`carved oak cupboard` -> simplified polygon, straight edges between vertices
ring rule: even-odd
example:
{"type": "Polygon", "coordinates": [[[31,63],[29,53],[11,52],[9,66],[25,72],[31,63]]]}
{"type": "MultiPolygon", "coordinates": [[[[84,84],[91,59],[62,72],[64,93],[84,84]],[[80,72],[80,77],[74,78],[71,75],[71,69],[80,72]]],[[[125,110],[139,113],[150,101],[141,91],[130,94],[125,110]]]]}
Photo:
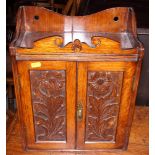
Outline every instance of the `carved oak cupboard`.
{"type": "Polygon", "coordinates": [[[137,38],[136,31],[135,15],[131,8],[113,8],[90,15],[86,16],[64,16],[40,7],[27,6],[18,8],[16,34],[14,39],[10,46],[10,53],[12,57],[12,63],[19,119],[21,126],[21,133],[23,140],[24,149],[70,150],[85,150],[122,149],[126,149],[128,142],[132,120],[134,109],[143,53],[143,47],[137,38]]]}

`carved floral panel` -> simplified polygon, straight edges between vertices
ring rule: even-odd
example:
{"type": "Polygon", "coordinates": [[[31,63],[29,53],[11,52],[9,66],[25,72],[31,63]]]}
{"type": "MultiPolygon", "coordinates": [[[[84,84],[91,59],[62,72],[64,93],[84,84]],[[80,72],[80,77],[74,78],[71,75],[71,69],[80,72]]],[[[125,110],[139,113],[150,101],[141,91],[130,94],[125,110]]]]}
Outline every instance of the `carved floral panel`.
{"type": "Polygon", "coordinates": [[[122,82],[123,76],[123,72],[116,72],[110,71],[112,72],[104,71],[89,71],[88,74],[87,98],[87,104],[86,125],[86,131],[85,140],[88,141],[115,141],[115,136],[116,132],[117,122],[119,110],[119,105],[121,93],[122,82]]]}
{"type": "Polygon", "coordinates": [[[58,71],[56,70],[52,70],[48,71],[44,70],[32,70],[30,72],[31,88],[32,102],[34,118],[36,141],[65,141],[66,139],[66,106],[65,99],[66,101],[65,88],[65,71],[63,70],[58,71]]]}

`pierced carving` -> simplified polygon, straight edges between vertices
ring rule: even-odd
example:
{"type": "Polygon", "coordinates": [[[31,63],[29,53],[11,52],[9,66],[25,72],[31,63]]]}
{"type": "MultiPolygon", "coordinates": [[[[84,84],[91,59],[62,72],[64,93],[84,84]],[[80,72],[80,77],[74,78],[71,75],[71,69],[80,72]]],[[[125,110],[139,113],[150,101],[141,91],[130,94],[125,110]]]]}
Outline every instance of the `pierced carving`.
{"type": "Polygon", "coordinates": [[[59,46],[57,47],[62,47],[63,43],[63,38],[61,37],[56,37],[55,41],[55,45],[59,46]]]}
{"type": "Polygon", "coordinates": [[[86,141],[113,141],[115,140],[115,136],[117,123],[117,117],[118,117],[120,97],[123,74],[122,72],[108,72],[104,71],[102,72],[88,72],[88,82],[87,101],[87,105],[86,126],[86,138],[85,136],[86,141]]]}
{"type": "Polygon", "coordinates": [[[72,49],[74,52],[78,52],[82,50],[82,45],[80,41],[81,40],[76,39],[73,43],[72,45],[72,49]]]}
{"type": "Polygon", "coordinates": [[[101,45],[101,39],[96,37],[93,37],[92,40],[93,45],[96,47],[102,46],[101,45]]]}
{"type": "Polygon", "coordinates": [[[65,71],[61,70],[62,71],[41,71],[33,70],[35,71],[30,71],[31,87],[32,97],[32,101],[34,117],[36,141],[62,141],[66,140],[66,108],[65,97],[66,99],[65,92],[65,71]]]}

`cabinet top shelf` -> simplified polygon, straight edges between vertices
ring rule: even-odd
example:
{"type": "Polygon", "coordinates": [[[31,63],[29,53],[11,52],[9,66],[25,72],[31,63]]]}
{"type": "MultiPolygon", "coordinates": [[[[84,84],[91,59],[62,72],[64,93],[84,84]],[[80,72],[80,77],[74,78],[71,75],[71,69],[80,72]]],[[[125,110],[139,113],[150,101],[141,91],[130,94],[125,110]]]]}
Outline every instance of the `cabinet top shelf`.
{"type": "Polygon", "coordinates": [[[123,7],[119,7],[107,9],[100,12],[89,15],[83,16],[65,16],[44,8],[43,7],[29,6],[23,6],[19,8],[17,15],[16,28],[16,33],[15,37],[10,46],[10,48],[17,48],[32,49],[35,47],[34,43],[41,40],[45,40],[46,38],[55,37],[56,39],[54,43],[57,47],[62,48],[71,43],[73,43],[73,49],[80,48],[80,43],[84,43],[94,50],[100,43],[102,39],[107,40],[119,45],[119,50],[127,50],[136,49],[140,44],[137,38],[136,25],[135,15],[132,8],[123,7]],[[98,40],[96,44],[95,42],[96,38],[103,38],[98,40]]]}

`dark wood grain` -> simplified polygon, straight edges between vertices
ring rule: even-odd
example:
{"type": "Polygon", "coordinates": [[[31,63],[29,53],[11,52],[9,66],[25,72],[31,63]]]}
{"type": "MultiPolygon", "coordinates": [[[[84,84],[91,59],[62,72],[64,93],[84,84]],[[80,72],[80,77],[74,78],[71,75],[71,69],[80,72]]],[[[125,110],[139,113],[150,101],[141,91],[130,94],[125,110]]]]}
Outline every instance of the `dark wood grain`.
{"type": "MultiPolygon", "coordinates": [[[[124,148],[125,144],[126,133],[129,128],[127,124],[128,117],[130,105],[132,97],[131,90],[132,89],[133,77],[135,73],[136,69],[136,63],[134,62],[86,62],[80,62],[78,66],[78,102],[81,102],[83,106],[83,119],[80,121],[78,121],[77,128],[78,128],[77,133],[77,145],[78,149],[104,149],[109,148],[107,149],[116,148],[124,148]],[[115,137],[115,141],[109,141],[107,144],[107,141],[100,141],[99,138],[94,141],[85,141],[86,124],[86,120],[87,114],[86,115],[87,109],[87,102],[89,102],[87,99],[87,86],[88,88],[87,83],[88,79],[87,74],[90,72],[108,72],[122,72],[123,74],[122,84],[118,83],[122,81],[116,82],[122,87],[120,95],[120,104],[118,99],[117,98],[117,103],[119,103],[119,112],[118,116],[117,127],[115,137]]],[[[115,75],[117,77],[116,80],[121,79],[120,77],[115,75]]],[[[96,100],[95,104],[100,103],[102,102],[97,101],[96,100]]],[[[101,96],[105,94],[103,93],[102,92],[101,96]]],[[[97,127],[94,128],[97,129],[97,127]]]]}
{"type": "Polygon", "coordinates": [[[41,39],[52,36],[60,36],[64,39],[60,47],[66,45],[70,42],[74,42],[77,39],[88,44],[90,47],[94,47],[91,41],[93,37],[100,37],[109,38],[113,40],[117,41],[121,43],[121,49],[128,49],[135,48],[137,45],[135,16],[132,8],[119,7],[115,8],[108,9],[91,15],[81,17],[75,16],[64,16],[53,12],[41,7],[27,6],[23,7],[20,7],[18,12],[17,25],[17,29],[16,39],[12,42],[18,47],[32,48],[35,41],[41,39]]]}
{"type": "Polygon", "coordinates": [[[30,70],[31,89],[32,97],[33,111],[35,126],[35,131],[36,141],[65,141],[66,139],[66,105],[65,100],[66,102],[66,96],[65,91],[66,93],[65,82],[66,84],[65,77],[65,71],[38,71],[32,70],[31,72],[30,70]]]}
{"type": "Polygon", "coordinates": [[[56,62],[42,61],[38,62],[34,61],[21,61],[17,63],[20,76],[21,86],[21,106],[23,107],[22,111],[23,113],[19,116],[23,118],[23,121],[25,132],[26,149],[43,149],[74,148],[75,142],[75,107],[76,75],[75,69],[76,67],[75,63],[71,62],[64,62],[54,61],[56,62]],[[45,128],[49,127],[47,130],[45,129],[47,131],[46,135],[40,128],[40,126],[45,126],[45,128]],[[47,108],[36,104],[40,99],[47,108]],[[46,124],[42,118],[47,118],[46,124]],[[49,135],[57,132],[61,132],[54,135],[49,135]],[[60,105],[65,105],[62,109],[60,105]],[[39,67],[37,67],[37,64],[42,65],[39,67]],[[40,114],[41,118],[37,119],[40,114]],[[53,100],[51,99],[53,94],[53,100]],[[38,112],[42,110],[42,113],[38,112]],[[61,129],[58,127],[64,127],[61,129]],[[59,116],[63,116],[64,118],[60,117],[59,116]],[[52,125],[55,124],[54,128],[52,125]],[[61,110],[59,112],[56,110],[61,110]],[[72,83],[70,86],[70,82],[72,83]],[[51,128],[49,126],[51,125],[51,128]]]}
{"type": "Polygon", "coordinates": [[[105,72],[107,71],[101,72],[97,72],[93,71],[95,72],[88,72],[88,80],[87,101],[86,132],[86,136],[85,140],[88,141],[115,141],[115,137],[117,124],[117,121],[119,109],[119,104],[120,100],[122,83],[123,73],[121,72],[105,72]]]}
{"type": "Polygon", "coordinates": [[[135,111],[132,128],[131,129],[131,133],[130,137],[128,150],[124,151],[118,151],[114,150],[110,151],[103,150],[105,151],[89,150],[85,151],[83,150],[81,151],[77,150],[76,152],[73,150],[67,151],[63,150],[55,151],[42,151],[38,150],[32,151],[24,151],[21,144],[22,140],[20,133],[20,125],[18,121],[16,123],[10,135],[9,141],[7,142],[6,149],[7,155],[37,155],[35,154],[42,155],[75,155],[79,154],[86,155],[141,155],[148,155],[149,153],[149,108],[140,106],[139,108],[138,105],[135,109],[135,111]]]}

